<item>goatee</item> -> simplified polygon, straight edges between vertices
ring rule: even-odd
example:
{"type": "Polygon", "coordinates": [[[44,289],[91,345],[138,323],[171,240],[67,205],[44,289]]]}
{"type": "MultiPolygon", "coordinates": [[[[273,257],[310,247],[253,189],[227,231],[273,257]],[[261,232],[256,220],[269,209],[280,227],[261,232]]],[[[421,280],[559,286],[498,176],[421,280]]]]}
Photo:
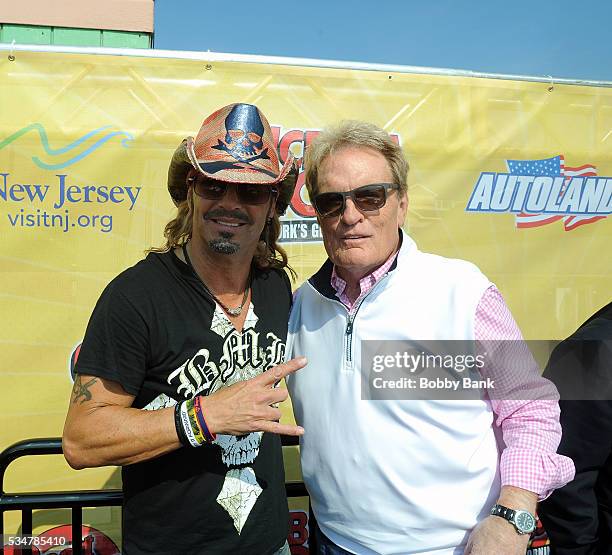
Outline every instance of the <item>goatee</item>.
{"type": "Polygon", "coordinates": [[[216,252],[220,254],[225,254],[229,255],[237,253],[241,246],[237,243],[232,241],[233,234],[225,232],[220,232],[221,237],[216,239],[211,240],[208,244],[211,249],[216,252]]]}

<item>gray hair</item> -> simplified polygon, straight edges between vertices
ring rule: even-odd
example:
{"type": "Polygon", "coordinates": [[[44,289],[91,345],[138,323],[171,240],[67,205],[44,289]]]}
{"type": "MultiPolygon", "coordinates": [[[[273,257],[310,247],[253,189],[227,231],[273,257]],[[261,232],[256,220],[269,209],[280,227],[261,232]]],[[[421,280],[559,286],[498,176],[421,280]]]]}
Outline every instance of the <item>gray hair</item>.
{"type": "Polygon", "coordinates": [[[328,127],[319,134],[308,147],[305,154],[305,183],[311,199],[319,192],[319,184],[318,180],[320,168],[325,159],[336,151],[346,146],[370,148],[382,154],[388,163],[395,183],[400,185],[400,194],[405,194],[407,190],[408,163],[400,146],[394,142],[388,133],[374,124],[356,120],[345,120],[336,125],[328,127]]]}

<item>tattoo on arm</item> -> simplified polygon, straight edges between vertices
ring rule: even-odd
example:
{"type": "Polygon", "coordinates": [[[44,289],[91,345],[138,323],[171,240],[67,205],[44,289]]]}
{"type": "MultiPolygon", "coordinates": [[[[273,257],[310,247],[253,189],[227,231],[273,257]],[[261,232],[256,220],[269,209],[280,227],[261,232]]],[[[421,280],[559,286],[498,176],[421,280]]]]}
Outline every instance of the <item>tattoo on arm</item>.
{"type": "Polygon", "coordinates": [[[89,390],[90,387],[97,382],[97,378],[93,378],[86,383],[82,383],[81,375],[77,375],[73,386],[72,393],[71,403],[76,405],[79,399],[81,404],[92,399],[92,394],[89,390]]]}

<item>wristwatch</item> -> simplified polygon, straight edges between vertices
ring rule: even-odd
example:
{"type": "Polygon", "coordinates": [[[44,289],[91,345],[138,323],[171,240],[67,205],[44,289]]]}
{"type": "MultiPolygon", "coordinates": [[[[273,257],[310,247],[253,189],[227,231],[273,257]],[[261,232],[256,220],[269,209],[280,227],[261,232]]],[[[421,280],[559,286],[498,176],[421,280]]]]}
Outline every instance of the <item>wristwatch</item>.
{"type": "Polygon", "coordinates": [[[530,534],[536,529],[536,520],[534,515],[525,510],[514,510],[498,504],[494,505],[489,514],[503,518],[512,524],[515,528],[518,534],[530,534]]]}

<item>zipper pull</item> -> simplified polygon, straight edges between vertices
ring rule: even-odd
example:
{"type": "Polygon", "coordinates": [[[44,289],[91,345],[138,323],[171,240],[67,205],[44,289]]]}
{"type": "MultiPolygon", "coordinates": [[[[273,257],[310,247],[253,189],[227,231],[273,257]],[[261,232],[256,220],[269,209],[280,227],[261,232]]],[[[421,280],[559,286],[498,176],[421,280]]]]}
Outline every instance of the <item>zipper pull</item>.
{"type": "Polygon", "coordinates": [[[353,328],[353,324],[352,320],[349,320],[347,324],[346,331],[346,335],[350,335],[352,332],[353,328]]]}

